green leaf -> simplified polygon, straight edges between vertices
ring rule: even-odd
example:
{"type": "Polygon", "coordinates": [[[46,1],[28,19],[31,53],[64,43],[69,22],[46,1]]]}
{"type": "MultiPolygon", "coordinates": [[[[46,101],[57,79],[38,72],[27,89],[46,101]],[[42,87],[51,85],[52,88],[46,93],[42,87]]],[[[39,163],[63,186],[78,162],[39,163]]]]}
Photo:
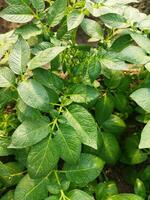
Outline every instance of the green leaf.
{"type": "Polygon", "coordinates": [[[141,178],[141,181],[142,179],[145,183],[150,181],[150,165],[145,166],[143,169],[141,169],[139,173],[139,177],[141,178]]]}
{"type": "Polygon", "coordinates": [[[0,67],[0,87],[8,87],[13,86],[11,85],[15,83],[15,76],[13,72],[7,67],[0,67]]]}
{"type": "Polygon", "coordinates": [[[16,29],[15,32],[16,34],[21,35],[25,40],[26,38],[26,40],[41,34],[42,32],[42,30],[40,29],[35,25],[31,23],[32,24],[26,24],[16,29]]]}
{"type": "Polygon", "coordinates": [[[13,5],[13,4],[16,5],[21,5],[23,3],[29,3],[30,0],[6,0],[7,3],[13,5]]]}
{"type": "Polygon", "coordinates": [[[94,200],[94,198],[87,193],[81,190],[76,189],[71,191],[70,191],[68,195],[69,199],[72,200],[94,200]]]}
{"type": "Polygon", "coordinates": [[[73,10],[67,17],[67,21],[68,31],[69,31],[73,29],[78,27],[82,22],[84,18],[84,13],[80,12],[82,11],[77,10],[73,10]]]}
{"type": "Polygon", "coordinates": [[[143,181],[142,181],[138,178],[137,178],[134,185],[134,190],[135,194],[140,196],[145,199],[146,197],[146,189],[144,184],[143,181]]]}
{"type": "Polygon", "coordinates": [[[97,126],[91,114],[83,107],[75,104],[70,106],[69,107],[64,114],[65,117],[69,123],[76,131],[79,136],[79,138],[81,138],[82,143],[86,145],[94,148],[97,149],[97,126]]]}
{"type": "Polygon", "coordinates": [[[50,42],[46,42],[45,41],[38,43],[32,48],[32,53],[33,55],[37,55],[39,52],[47,49],[52,47],[53,46],[50,42]]]}
{"type": "Polygon", "coordinates": [[[9,103],[14,101],[17,97],[17,92],[12,91],[10,88],[6,88],[4,89],[0,89],[0,110],[2,108],[9,103]]]}
{"type": "Polygon", "coordinates": [[[45,5],[44,0],[30,0],[34,8],[38,11],[43,11],[45,9],[45,5]]]}
{"type": "Polygon", "coordinates": [[[142,13],[139,11],[140,10],[131,6],[129,6],[125,8],[124,11],[123,16],[124,14],[124,16],[127,20],[131,27],[133,24],[133,26],[141,21],[146,18],[146,14],[144,13],[142,13]]]}
{"type": "Polygon", "coordinates": [[[32,79],[25,81],[20,83],[18,87],[18,91],[19,95],[24,102],[28,105],[34,108],[45,111],[49,109],[49,97],[44,87],[38,82],[32,79]]]}
{"type": "Polygon", "coordinates": [[[79,162],[76,164],[69,164],[65,163],[64,169],[66,173],[67,179],[74,183],[79,184],[85,185],[92,181],[98,177],[102,170],[104,166],[104,161],[100,159],[100,158],[93,155],[82,153],[84,154],[81,154],[79,162]]]}
{"type": "Polygon", "coordinates": [[[123,193],[125,194],[120,194],[112,196],[113,197],[109,197],[105,200],[143,200],[143,198],[141,198],[141,197],[134,194],[127,193],[129,194],[123,193]]]}
{"type": "Polygon", "coordinates": [[[119,59],[135,64],[146,64],[149,60],[150,62],[150,58],[146,55],[145,51],[140,48],[140,47],[132,45],[131,45],[127,47],[120,52],[118,54],[119,59]]]}
{"type": "Polygon", "coordinates": [[[95,108],[96,119],[100,125],[109,118],[109,117],[112,113],[113,109],[114,106],[111,98],[109,97],[111,96],[106,94],[102,96],[97,102],[95,108]]]}
{"type": "Polygon", "coordinates": [[[150,120],[146,125],[142,131],[141,136],[141,138],[139,146],[140,149],[149,148],[150,148],[150,134],[149,136],[150,128],[150,120]]]}
{"type": "Polygon", "coordinates": [[[119,52],[128,46],[132,43],[132,39],[130,35],[126,34],[124,35],[122,35],[116,38],[115,41],[113,41],[111,48],[112,51],[119,52]]]}
{"type": "Polygon", "coordinates": [[[110,55],[107,55],[107,57],[102,58],[100,62],[102,66],[102,67],[107,68],[113,70],[127,70],[128,69],[128,65],[124,62],[119,60],[120,59],[111,58],[110,55]]]}
{"type": "Polygon", "coordinates": [[[107,0],[107,2],[105,2],[109,5],[120,4],[125,4],[134,3],[132,2],[138,3],[138,0],[118,0],[120,1],[116,0],[107,0]]]}
{"type": "Polygon", "coordinates": [[[27,164],[28,172],[30,176],[30,177],[35,178],[40,178],[47,175],[50,171],[55,168],[57,164],[59,159],[58,151],[53,140],[49,137],[39,143],[34,146],[32,146],[30,151],[28,155],[27,164]]]}
{"type": "Polygon", "coordinates": [[[99,183],[96,187],[95,194],[96,192],[96,199],[104,200],[105,199],[113,195],[119,194],[118,193],[118,189],[116,183],[112,181],[107,181],[99,183]]]}
{"type": "Polygon", "coordinates": [[[23,175],[21,166],[16,162],[11,162],[4,164],[1,162],[0,163],[0,179],[3,183],[4,181],[5,186],[13,186],[17,184],[20,179],[20,177],[21,179],[23,175]]]}
{"type": "Polygon", "coordinates": [[[22,166],[26,168],[27,157],[29,152],[29,149],[31,148],[25,148],[23,149],[19,149],[19,152],[18,149],[13,149],[14,151],[15,158],[20,164],[22,166]]]}
{"type": "Polygon", "coordinates": [[[131,135],[131,136],[126,138],[125,141],[122,146],[123,148],[121,159],[121,163],[122,162],[126,164],[132,165],[139,164],[147,160],[148,156],[146,152],[144,152],[138,148],[140,140],[141,139],[137,136],[139,135],[131,135]]]}
{"type": "Polygon", "coordinates": [[[145,67],[150,73],[150,62],[148,62],[145,66],[145,67]]]}
{"type": "Polygon", "coordinates": [[[119,89],[121,84],[122,84],[122,81],[124,77],[126,78],[123,73],[119,70],[110,70],[109,68],[109,70],[106,68],[104,68],[104,72],[103,73],[105,77],[106,75],[106,78],[104,80],[104,84],[109,88],[114,90],[115,89],[119,89]]]}
{"type": "Polygon", "coordinates": [[[66,124],[62,124],[60,125],[55,137],[55,141],[58,147],[59,148],[57,148],[60,153],[60,157],[64,160],[69,163],[76,163],[79,159],[81,151],[81,142],[76,132],[72,126],[66,124]]]}
{"type": "Polygon", "coordinates": [[[136,43],[149,54],[150,54],[150,39],[147,37],[143,35],[136,33],[131,33],[131,36],[136,43]]]}
{"type": "Polygon", "coordinates": [[[103,128],[105,131],[113,134],[117,137],[118,137],[124,132],[126,128],[126,124],[125,123],[119,116],[113,114],[103,123],[102,127],[103,125],[103,128]]]}
{"type": "Polygon", "coordinates": [[[150,113],[150,88],[141,88],[133,92],[130,96],[135,102],[147,112],[150,113]]]}
{"type": "Polygon", "coordinates": [[[94,57],[92,60],[93,61],[90,61],[88,68],[88,73],[90,78],[92,82],[96,80],[98,78],[99,78],[101,71],[101,65],[98,59],[94,57]]]}
{"type": "Polygon", "coordinates": [[[142,30],[148,30],[149,32],[150,28],[150,18],[148,14],[147,18],[146,16],[144,20],[143,18],[143,20],[139,22],[139,28],[142,30]]]}
{"type": "Polygon", "coordinates": [[[20,36],[16,43],[13,47],[13,48],[10,54],[9,61],[9,65],[11,69],[15,74],[19,74],[19,75],[25,72],[26,71],[26,67],[28,62],[30,58],[30,48],[27,42],[21,37],[20,36]]]}
{"type": "Polygon", "coordinates": [[[14,199],[15,200],[39,200],[44,199],[48,196],[48,192],[46,187],[47,181],[47,177],[46,177],[42,179],[32,179],[28,176],[30,175],[27,175],[23,177],[17,186],[15,190],[14,199]]]}
{"type": "Polygon", "coordinates": [[[87,9],[90,13],[91,14],[95,17],[100,17],[98,16],[102,15],[102,8],[103,10],[104,6],[97,6],[96,2],[94,2],[90,0],[86,0],[86,5],[85,5],[87,9]]]}
{"type": "Polygon", "coordinates": [[[56,0],[52,6],[50,8],[48,12],[48,24],[52,27],[53,27],[59,24],[59,23],[63,18],[64,17],[67,6],[67,0],[63,0],[59,1],[61,0],[56,0]]]}
{"type": "Polygon", "coordinates": [[[34,68],[42,67],[42,66],[47,64],[51,61],[63,51],[67,48],[65,47],[61,47],[57,46],[59,47],[52,47],[39,52],[28,64],[28,68],[31,70],[36,69],[34,68]]]}
{"type": "Polygon", "coordinates": [[[26,120],[31,120],[29,119],[34,120],[35,120],[41,117],[42,117],[42,116],[39,110],[37,110],[31,107],[26,104],[20,99],[19,100],[17,104],[17,115],[18,119],[22,122],[26,120]]]}
{"type": "Polygon", "coordinates": [[[114,13],[110,13],[100,16],[101,20],[109,27],[114,28],[125,28],[129,26],[127,23],[125,18],[121,15],[114,13]]]}
{"type": "Polygon", "coordinates": [[[34,145],[35,144],[39,142],[46,137],[49,133],[49,126],[48,122],[45,118],[41,118],[36,120],[25,121],[16,129],[12,136],[12,142],[9,148],[23,148],[34,145]]]}
{"type": "Polygon", "coordinates": [[[125,94],[123,92],[121,93],[114,93],[113,98],[114,105],[117,110],[121,112],[125,112],[127,108],[128,104],[128,100],[125,94]]]}
{"type": "Polygon", "coordinates": [[[50,71],[42,69],[36,69],[35,71],[34,69],[33,75],[34,73],[34,78],[44,86],[46,86],[48,88],[52,89],[57,92],[62,90],[64,86],[63,80],[58,76],[50,71]]]}
{"type": "Polygon", "coordinates": [[[10,6],[9,6],[1,11],[0,13],[0,17],[4,19],[5,20],[16,23],[26,23],[32,20],[33,18],[33,17],[32,13],[31,13],[29,8],[25,6],[21,5],[12,5],[10,6]]]}
{"type": "Polygon", "coordinates": [[[5,194],[5,195],[1,197],[1,200],[14,200],[14,192],[15,191],[11,190],[6,193],[5,194]]]}
{"type": "Polygon", "coordinates": [[[109,133],[101,133],[102,135],[103,145],[100,147],[99,152],[100,157],[105,161],[106,161],[107,164],[111,164],[114,165],[118,160],[120,156],[120,149],[119,144],[116,138],[113,134],[109,133]]]}
{"type": "Polygon", "coordinates": [[[13,151],[12,150],[7,148],[9,146],[10,142],[11,142],[10,137],[0,137],[0,156],[6,156],[14,154],[13,153],[13,151]]]}
{"type": "Polygon", "coordinates": [[[84,18],[84,19],[81,24],[81,26],[85,33],[91,37],[88,41],[91,42],[96,42],[103,39],[103,32],[101,27],[99,23],[95,21],[90,19],[84,18]]]}
{"type": "Polygon", "coordinates": [[[78,103],[84,103],[88,104],[93,101],[94,101],[98,98],[99,94],[99,92],[94,88],[93,87],[82,84],[74,84],[70,86],[68,90],[66,95],[69,96],[72,101],[78,103]]]}

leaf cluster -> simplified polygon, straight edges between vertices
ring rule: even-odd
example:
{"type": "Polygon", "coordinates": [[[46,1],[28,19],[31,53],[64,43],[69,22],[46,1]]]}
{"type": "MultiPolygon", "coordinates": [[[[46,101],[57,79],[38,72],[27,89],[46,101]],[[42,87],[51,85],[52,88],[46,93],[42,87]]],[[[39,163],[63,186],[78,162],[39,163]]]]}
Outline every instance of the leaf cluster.
{"type": "Polygon", "coordinates": [[[1,200],[122,200],[140,200],[149,199],[150,175],[149,157],[150,153],[150,56],[150,16],[142,13],[129,5],[138,0],[31,0],[6,0],[8,6],[0,12],[0,17],[8,21],[21,24],[18,28],[4,34],[0,34],[0,165],[0,190],[1,200]],[[109,173],[110,169],[114,169],[113,173],[120,173],[114,168],[122,168],[122,181],[130,185],[130,193],[121,192],[118,182],[118,176],[113,181],[109,173]],[[82,32],[86,42],[81,42],[79,37],[82,32]]]}

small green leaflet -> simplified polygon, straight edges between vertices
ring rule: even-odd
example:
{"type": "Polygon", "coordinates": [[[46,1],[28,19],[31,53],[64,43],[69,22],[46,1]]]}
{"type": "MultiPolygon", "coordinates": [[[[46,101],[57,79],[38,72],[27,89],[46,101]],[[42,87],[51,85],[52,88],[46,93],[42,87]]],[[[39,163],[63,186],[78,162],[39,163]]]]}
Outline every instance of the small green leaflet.
{"type": "Polygon", "coordinates": [[[120,1],[116,0],[107,0],[106,3],[106,5],[113,6],[111,5],[120,4],[125,4],[134,3],[132,2],[138,3],[138,0],[118,0],[120,1]]]}
{"type": "Polygon", "coordinates": [[[110,13],[100,16],[101,20],[106,24],[106,26],[113,28],[124,28],[129,26],[127,23],[125,18],[121,15],[114,13],[110,13]]]}
{"type": "Polygon", "coordinates": [[[45,9],[45,5],[44,0],[30,0],[34,8],[38,11],[43,11],[45,9]]]}
{"type": "Polygon", "coordinates": [[[39,110],[37,110],[31,107],[26,104],[20,99],[19,99],[17,103],[17,116],[20,121],[23,122],[23,121],[31,119],[31,120],[35,120],[41,117],[42,117],[42,116],[39,110]]]}
{"type": "Polygon", "coordinates": [[[15,200],[38,200],[45,199],[48,195],[48,191],[46,187],[47,183],[47,177],[46,177],[42,179],[31,179],[27,173],[21,180],[17,186],[15,190],[14,199],[15,200]]]}
{"type": "Polygon", "coordinates": [[[120,149],[119,144],[116,138],[113,134],[109,133],[101,133],[102,138],[103,142],[103,144],[99,150],[99,154],[101,158],[105,161],[106,161],[107,164],[111,164],[113,165],[118,161],[120,154],[120,149]]]}
{"type": "Polygon", "coordinates": [[[145,66],[145,67],[150,73],[150,62],[148,62],[145,66]]]}
{"type": "Polygon", "coordinates": [[[130,96],[135,102],[147,112],[150,113],[150,88],[141,88],[133,92],[130,96]]]}
{"type": "Polygon", "coordinates": [[[145,152],[140,149],[139,150],[139,146],[140,140],[139,135],[135,134],[131,134],[133,135],[127,137],[124,142],[122,146],[122,154],[120,160],[122,163],[130,165],[134,165],[139,164],[147,160],[148,156],[146,152],[145,152]]]}
{"type": "Polygon", "coordinates": [[[62,47],[58,46],[59,47],[52,47],[39,52],[28,64],[28,68],[31,70],[32,70],[36,68],[41,67],[47,64],[51,61],[58,55],[63,51],[67,48],[66,47],[62,47]]]}
{"type": "Polygon", "coordinates": [[[9,147],[10,148],[23,148],[34,145],[35,144],[39,142],[46,137],[49,133],[49,124],[47,118],[39,118],[41,119],[34,120],[24,121],[15,131],[12,136],[12,141],[9,147]]]}
{"type": "Polygon", "coordinates": [[[109,57],[107,56],[103,58],[102,58],[100,62],[102,66],[102,67],[107,68],[113,70],[127,70],[128,68],[128,66],[125,62],[118,59],[111,58],[109,55],[109,57]]]}
{"type": "Polygon", "coordinates": [[[27,166],[30,177],[35,178],[39,178],[47,175],[50,171],[55,168],[57,164],[59,159],[58,149],[57,149],[55,144],[53,140],[49,137],[32,147],[29,153],[27,161],[27,166]]]}
{"type": "Polygon", "coordinates": [[[79,105],[75,104],[72,105],[68,108],[65,113],[64,111],[64,116],[72,127],[74,128],[81,139],[82,143],[93,148],[97,149],[97,127],[96,123],[93,118],[91,114],[83,107],[79,105]]]}
{"type": "Polygon", "coordinates": [[[46,90],[45,89],[40,83],[32,79],[28,80],[20,83],[20,85],[18,87],[18,91],[19,95],[24,102],[28,105],[34,108],[44,111],[48,111],[49,107],[49,97],[46,90]]]}
{"type": "Polygon", "coordinates": [[[9,199],[14,200],[13,197],[14,199],[14,192],[15,191],[11,190],[9,191],[2,196],[1,199],[2,200],[11,200],[9,199]]]}
{"type": "Polygon", "coordinates": [[[144,182],[138,178],[136,178],[136,180],[134,184],[134,192],[135,194],[140,196],[144,198],[145,200],[146,196],[146,188],[144,182]]]}
{"type": "Polygon", "coordinates": [[[11,87],[15,82],[15,76],[13,72],[7,67],[0,67],[0,88],[3,87],[1,88],[6,87],[11,87]]]}
{"type": "Polygon", "coordinates": [[[139,196],[134,194],[128,194],[130,193],[126,194],[121,194],[115,195],[111,197],[109,197],[105,200],[143,200],[143,198],[139,196]]]}
{"type": "Polygon", "coordinates": [[[48,24],[52,27],[53,27],[59,24],[59,23],[63,18],[64,17],[67,6],[67,0],[63,0],[59,1],[61,0],[56,0],[53,5],[49,8],[48,15],[48,24]]]}
{"type": "Polygon", "coordinates": [[[95,6],[95,3],[94,2],[90,0],[86,0],[86,7],[89,12],[95,17],[98,17],[103,14],[102,13],[101,11],[103,10],[101,9],[105,7],[103,6],[95,6]]]}
{"type": "Polygon", "coordinates": [[[6,0],[7,3],[11,5],[14,5],[12,4],[17,5],[21,5],[23,2],[28,4],[30,0],[6,0]]]}
{"type": "Polygon", "coordinates": [[[141,138],[139,146],[140,149],[149,148],[150,148],[150,120],[146,125],[142,131],[141,136],[141,138]]]}
{"type": "Polygon", "coordinates": [[[27,39],[25,40],[32,38],[30,37],[34,37],[41,34],[42,32],[42,30],[35,25],[31,23],[30,24],[26,24],[16,29],[15,32],[16,34],[20,35],[25,39],[27,39]]]}
{"type": "Polygon", "coordinates": [[[117,136],[117,137],[119,136],[124,132],[126,128],[126,124],[125,123],[119,116],[112,114],[113,115],[109,115],[111,116],[105,121],[104,122],[102,125],[104,130],[107,132],[109,132],[117,136]]]}
{"type": "Polygon", "coordinates": [[[150,28],[150,18],[148,14],[147,18],[146,16],[144,20],[143,18],[143,20],[139,22],[139,28],[142,30],[148,30],[149,32],[150,28]]]}
{"type": "Polygon", "coordinates": [[[81,26],[85,33],[91,37],[88,41],[91,42],[96,42],[102,39],[103,39],[103,32],[101,27],[99,23],[93,20],[86,18],[85,17],[81,24],[81,26]]]}
{"type": "Polygon", "coordinates": [[[113,195],[115,195],[119,193],[118,188],[115,182],[113,181],[106,181],[102,182],[99,182],[99,184],[96,184],[96,188],[95,191],[96,195],[95,195],[97,200],[99,199],[103,199],[103,200],[113,195]]]}
{"type": "Polygon", "coordinates": [[[62,124],[60,125],[55,137],[55,141],[57,145],[57,149],[59,153],[60,151],[60,157],[68,163],[76,163],[79,159],[81,151],[81,142],[76,132],[72,126],[66,124],[62,124]]]}
{"type": "Polygon", "coordinates": [[[81,190],[76,189],[71,191],[70,191],[68,195],[69,199],[72,200],[94,200],[94,198],[87,193],[81,190]]]}
{"type": "Polygon", "coordinates": [[[97,157],[94,155],[82,153],[79,160],[77,164],[71,164],[65,163],[64,169],[66,173],[67,178],[72,182],[77,184],[81,184],[85,185],[92,181],[97,177],[98,177],[101,172],[103,168],[105,163],[104,162],[101,158],[97,157]]]}
{"type": "Polygon", "coordinates": [[[72,30],[72,29],[76,28],[80,25],[84,18],[84,13],[80,12],[82,11],[77,10],[73,10],[67,17],[67,21],[68,31],[72,30]]]}
{"type": "Polygon", "coordinates": [[[72,84],[68,89],[67,94],[65,95],[69,96],[72,101],[78,103],[85,103],[87,104],[97,99],[99,95],[99,92],[94,88],[93,87],[82,84],[72,84]]]}
{"type": "Polygon", "coordinates": [[[26,23],[32,20],[33,18],[33,17],[32,13],[31,13],[29,8],[25,6],[21,5],[13,5],[9,6],[1,11],[0,13],[0,17],[8,21],[16,23],[26,23]]]}
{"type": "Polygon", "coordinates": [[[0,176],[1,180],[3,180],[6,186],[13,186],[17,184],[19,182],[20,178],[22,178],[23,175],[21,166],[16,162],[11,162],[4,164],[1,162],[0,163],[0,176]]]}
{"type": "Polygon", "coordinates": [[[136,43],[149,54],[150,54],[150,39],[147,37],[143,35],[136,33],[132,33],[130,34],[133,39],[133,41],[134,39],[136,43]]]}
{"type": "Polygon", "coordinates": [[[110,95],[106,94],[102,96],[97,102],[95,106],[95,109],[96,119],[100,125],[109,118],[110,115],[112,114],[114,106],[111,97],[110,99],[110,95]]]}
{"type": "Polygon", "coordinates": [[[19,75],[25,72],[26,71],[26,67],[28,62],[30,58],[30,48],[27,42],[21,37],[19,37],[10,54],[9,61],[9,65],[11,69],[15,74],[19,74],[19,75]]]}
{"type": "Polygon", "coordinates": [[[7,148],[9,145],[11,141],[10,137],[0,137],[0,156],[6,156],[14,154],[13,153],[13,151],[12,150],[7,148]]]}
{"type": "Polygon", "coordinates": [[[52,89],[57,92],[61,91],[63,89],[64,85],[63,81],[60,77],[50,71],[51,70],[40,69],[41,68],[34,70],[33,73],[35,79],[44,86],[48,88],[52,89]]]}

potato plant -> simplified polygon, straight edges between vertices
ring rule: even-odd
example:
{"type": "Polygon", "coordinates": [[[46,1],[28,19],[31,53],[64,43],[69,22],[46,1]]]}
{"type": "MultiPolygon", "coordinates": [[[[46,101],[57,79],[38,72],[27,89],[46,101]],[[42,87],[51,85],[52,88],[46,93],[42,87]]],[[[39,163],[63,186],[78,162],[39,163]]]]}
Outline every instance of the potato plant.
{"type": "Polygon", "coordinates": [[[1,200],[137,200],[150,199],[150,167],[149,163],[150,147],[150,41],[149,37],[150,31],[150,16],[145,14],[130,6],[130,3],[137,3],[138,0],[6,0],[7,7],[0,12],[0,17],[8,21],[19,24],[15,30],[0,35],[0,171],[0,190],[1,200]],[[129,190],[122,190],[116,174],[113,178],[109,171],[115,174],[120,173],[121,169],[121,181],[129,185],[129,190]],[[81,42],[81,34],[85,41],[81,42]]]}

